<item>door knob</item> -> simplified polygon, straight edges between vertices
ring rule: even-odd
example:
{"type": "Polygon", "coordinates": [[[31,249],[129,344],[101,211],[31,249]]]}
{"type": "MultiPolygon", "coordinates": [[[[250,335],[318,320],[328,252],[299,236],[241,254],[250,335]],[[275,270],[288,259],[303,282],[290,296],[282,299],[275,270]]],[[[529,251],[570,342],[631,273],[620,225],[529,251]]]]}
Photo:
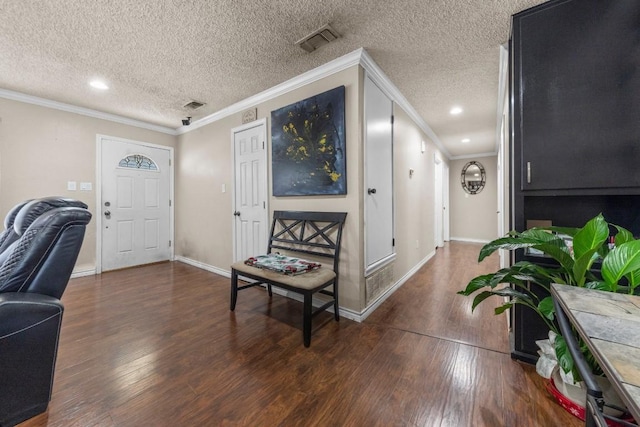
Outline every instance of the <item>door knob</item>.
{"type": "Polygon", "coordinates": [[[110,217],[111,213],[111,212],[107,210],[107,211],[104,212],[104,214],[107,218],[110,217]]]}
{"type": "Polygon", "coordinates": [[[233,214],[234,216],[238,216],[238,217],[240,216],[240,212],[239,211],[235,211],[233,214]]]}
{"type": "Polygon", "coordinates": [[[369,195],[374,194],[376,193],[376,189],[374,188],[369,188],[367,191],[369,195]]]}

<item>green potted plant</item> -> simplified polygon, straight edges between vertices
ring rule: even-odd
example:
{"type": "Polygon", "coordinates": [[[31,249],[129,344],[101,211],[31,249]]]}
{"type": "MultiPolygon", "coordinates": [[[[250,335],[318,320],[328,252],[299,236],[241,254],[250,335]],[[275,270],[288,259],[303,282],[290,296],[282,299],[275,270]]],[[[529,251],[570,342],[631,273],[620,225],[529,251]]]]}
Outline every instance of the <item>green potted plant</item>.
{"type": "MultiPolygon", "coordinates": [[[[501,314],[516,304],[525,305],[540,315],[552,332],[557,336],[553,344],[558,364],[565,373],[572,372],[575,379],[580,379],[573,365],[573,360],[554,320],[554,308],[550,295],[541,299],[531,291],[528,282],[535,283],[550,292],[551,282],[600,290],[633,294],[640,290],[640,240],[636,240],[628,230],[614,224],[609,224],[600,213],[581,228],[550,227],[534,228],[521,232],[512,231],[506,236],[486,244],[480,251],[479,262],[499,249],[511,250],[524,249],[537,256],[543,256],[555,260],[555,266],[544,266],[526,261],[521,261],[492,273],[474,277],[459,294],[473,297],[472,310],[491,296],[508,297],[507,301],[495,309],[495,314],[501,314]],[[596,261],[599,267],[600,273],[593,272],[596,261]]],[[[582,345],[583,352],[597,375],[601,373],[585,345],[582,345]]]]}

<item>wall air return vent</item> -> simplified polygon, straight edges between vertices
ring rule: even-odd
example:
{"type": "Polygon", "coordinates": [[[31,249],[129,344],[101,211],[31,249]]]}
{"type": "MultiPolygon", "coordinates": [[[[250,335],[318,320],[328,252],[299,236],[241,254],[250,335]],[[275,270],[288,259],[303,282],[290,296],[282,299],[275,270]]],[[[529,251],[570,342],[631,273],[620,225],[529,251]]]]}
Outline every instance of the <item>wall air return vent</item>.
{"type": "Polygon", "coordinates": [[[335,40],[341,36],[331,27],[331,26],[327,24],[296,42],[296,44],[309,53],[330,42],[335,40]]]}
{"type": "Polygon", "coordinates": [[[205,103],[200,102],[196,101],[192,101],[185,105],[184,104],[184,108],[192,110],[195,110],[205,105],[205,103]]]}

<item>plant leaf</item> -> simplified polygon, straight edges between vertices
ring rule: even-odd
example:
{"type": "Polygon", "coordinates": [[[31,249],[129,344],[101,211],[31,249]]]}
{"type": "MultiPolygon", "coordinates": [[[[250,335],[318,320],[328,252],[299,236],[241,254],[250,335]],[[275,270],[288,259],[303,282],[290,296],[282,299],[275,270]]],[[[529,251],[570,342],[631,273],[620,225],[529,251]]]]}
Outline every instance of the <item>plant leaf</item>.
{"type": "Polygon", "coordinates": [[[580,229],[578,228],[560,227],[556,226],[550,226],[552,227],[548,227],[542,228],[546,230],[552,231],[558,234],[562,234],[567,235],[573,238],[575,235],[580,229]]]}
{"type": "Polygon", "coordinates": [[[501,306],[495,308],[494,310],[494,314],[497,315],[501,314],[514,305],[511,303],[506,303],[501,306]]]}
{"type": "Polygon", "coordinates": [[[618,246],[622,245],[624,243],[635,240],[635,239],[632,233],[626,229],[617,225],[613,224],[611,224],[612,226],[616,228],[618,232],[615,237],[615,245],[618,246]]]}
{"type": "Polygon", "coordinates": [[[549,320],[553,321],[555,317],[555,310],[553,302],[553,298],[551,296],[547,296],[539,302],[538,306],[538,310],[539,310],[541,314],[548,318],[549,320]]]}
{"type": "Polygon", "coordinates": [[[606,291],[612,292],[613,291],[606,282],[602,281],[591,281],[593,282],[589,282],[585,283],[584,287],[590,289],[606,291]]]}
{"type": "Polygon", "coordinates": [[[633,240],[616,247],[604,258],[602,265],[601,273],[603,278],[611,288],[615,290],[619,281],[623,276],[640,269],[640,240],[633,240]]]}
{"type": "Polygon", "coordinates": [[[477,276],[470,281],[467,285],[465,289],[458,292],[457,293],[461,295],[469,296],[470,295],[478,290],[490,285],[493,278],[496,274],[487,274],[485,275],[477,276]]]}
{"type": "Polygon", "coordinates": [[[518,234],[514,234],[507,237],[500,238],[486,244],[482,247],[479,255],[478,262],[481,262],[485,258],[494,252],[499,249],[512,250],[534,246],[540,242],[534,239],[520,238],[518,234]]]}
{"type": "Polygon", "coordinates": [[[570,372],[573,368],[574,363],[565,340],[561,335],[557,335],[555,339],[555,351],[556,355],[559,365],[563,370],[566,373],[570,372]]]}
{"type": "Polygon", "coordinates": [[[584,253],[578,258],[576,254],[576,259],[572,271],[575,282],[574,285],[580,286],[582,287],[584,285],[585,277],[587,273],[590,269],[593,263],[597,257],[594,256],[598,251],[599,248],[592,248],[592,249],[584,253]]]}
{"type": "Polygon", "coordinates": [[[590,253],[592,254],[600,248],[606,240],[609,235],[609,230],[608,225],[601,213],[600,214],[587,222],[575,235],[573,239],[573,245],[574,257],[577,259],[582,257],[590,253]]]}

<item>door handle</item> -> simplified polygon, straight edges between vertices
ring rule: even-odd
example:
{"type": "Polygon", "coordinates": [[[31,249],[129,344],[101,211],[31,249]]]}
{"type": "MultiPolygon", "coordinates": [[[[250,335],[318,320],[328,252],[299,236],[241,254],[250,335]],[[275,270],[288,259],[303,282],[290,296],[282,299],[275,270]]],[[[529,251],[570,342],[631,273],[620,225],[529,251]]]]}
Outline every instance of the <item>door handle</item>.
{"type": "Polygon", "coordinates": [[[234,211],[233,215],[236,216],[240,217],[238,216],[240,216],[240,212],[238,211],[234,211]]]}
{"type": "Polygon", "coordinates": [[[368,192],[369,195],[374,194],[376,193],[376,189],[374,188],[368,188],[367,192],[368,192]]]}

